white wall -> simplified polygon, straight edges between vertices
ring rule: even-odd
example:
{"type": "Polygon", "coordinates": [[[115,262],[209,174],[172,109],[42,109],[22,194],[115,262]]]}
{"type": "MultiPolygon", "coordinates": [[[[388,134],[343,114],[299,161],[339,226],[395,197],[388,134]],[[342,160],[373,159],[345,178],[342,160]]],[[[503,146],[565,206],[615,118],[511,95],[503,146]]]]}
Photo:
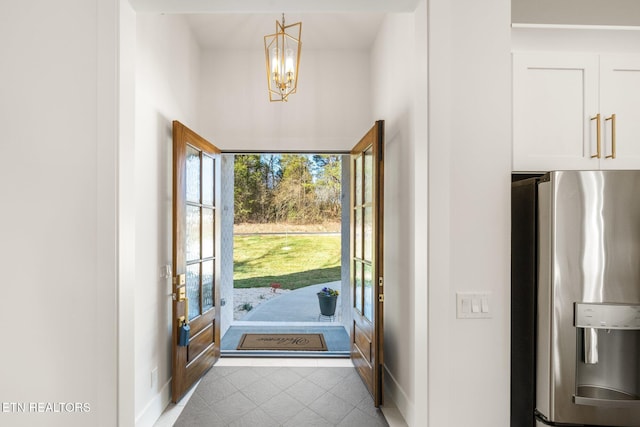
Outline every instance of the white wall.
{"type": "Polygon", "coordinates": [[[117,418],[116,225],[117,74],[117,43],[118,1],[62,0],[56,3],[35,0],[27,3],[4,1],[0,7],[0,117],[3,133],[0,145],[0,192],[4,200],[0,219],[0,268],[4,274],[1,282],[0,319],[5,332],[0,359],[0,403],[31,403],[77,402],[90,404],[89,413],[0,413],[0,424],[16,426],[46,425],[57,426],[115,426],[117,418]]]}
{"type": "Polygon", "coordinates": [[[493,0],[482,2],[467,0],[430,0],[428,13],[429,63],[429,279],[428,421],[430,426],[467,426],[484,427],[507,426],[509,422],[509,405],[510,219],[510,0],[493,0]],[[457,320],[455,314],[455,291],[490,291],[492,318],[481,320],[457,320]]]}
{"type": "Polygon", "coordinates": [[[288,102],[269,102],[266,81],[265,59],[264,50],[205,50],[202,62],[202,87],[200,105],[200,133],[220,148],[226,150],[349,150],[373,124],[370,118],[370,76],[367,51],[340,50],[332,51],[302,49],[298,92],[290,96],[288,102]]]}
{"type": "Polygon", "coordinates": [[[384,292],[385,296],[384,319],[384,357],[386,390],[385,399],[392,399],[410,425],[414,425],[415,387],[416,378],[414,374],[415,356],[413,339],[416,313],[413,305],[416,285],[414,273],[416,269],[414,243],[425,236],[416,236],[414,197],[416,167],[414,163],[416,143],[414,128],[416,124],[414,100],[416,96],[416,83],[418,79],[426,80],[426,75],[418,76],[415,72],[416,63],[414,14],[387,14],[378,33],[371,57],[373,105],[373,118],[385,120],[385,160],[384,273],[384,292]]]}
{"type": "Polygon", "coordinates": [[[172,249],[171,243],[172,157],[172,121],[177,120],[194,129],[198,130],[197,101],[199,88],[200,56],[199,48],[189,30],[183,17],[174,15],[138,14],[137,21],[136,96],[135,193],[136,206],[135,231],[135,414],[137,426],[152,425],[168,403],[170,395],[171,355],[170,349],[171,329],[171,279],[161,277],[161,266],[171,265],[172,249]],[[151,387],[151,371],[158,367],[158,384],[151,387]]]}

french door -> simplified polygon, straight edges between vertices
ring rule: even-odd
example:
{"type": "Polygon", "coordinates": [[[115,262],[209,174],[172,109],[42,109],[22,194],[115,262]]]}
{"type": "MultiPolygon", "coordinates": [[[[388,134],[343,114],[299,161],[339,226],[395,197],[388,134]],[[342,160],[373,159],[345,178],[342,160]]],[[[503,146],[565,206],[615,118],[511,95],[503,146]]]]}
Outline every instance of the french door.
{"type": "Polygon", "coordinates": [[[173,121],[173,270],[175,275],[173,279],[172,366],[172,401],[177,402],[185,393],[215,362],[220,354],[219,270],[219,235],[220,213],[219,209],[220,191],[220,150],[178,121],[173,121]],[[189,337],[185,340],[187,328],[189,337]]]}
{"type": "Polygon", "coordinates": [[[351,324],[351,358],[357,370],[373,397],[375,406],[382,405],[383,327],[384,284],[383,275],[383,171],[384,121],[378,121],[351,151],[351,202],[350,206],[351,226],[350,246],[351,272],[350,278],[352,297],[353,326],[351,324]]]}

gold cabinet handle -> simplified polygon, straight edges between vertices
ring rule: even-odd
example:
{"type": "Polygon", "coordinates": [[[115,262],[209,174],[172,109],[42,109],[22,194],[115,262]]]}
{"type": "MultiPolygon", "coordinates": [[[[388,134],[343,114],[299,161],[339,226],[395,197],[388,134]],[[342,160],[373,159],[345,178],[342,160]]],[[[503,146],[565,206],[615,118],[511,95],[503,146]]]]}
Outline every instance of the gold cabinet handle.
{"type": "Polygon", "coordinates": [[[597,150],[596,154],[592,155],[591,154],[591,158],[596,158],[600,159],[601,157],[601,124],[600,115],[598,112],[598,114],[590,119],[591,121],[596,120],[597,145],[597,150]]]}
{"type": "Polygon", "coordinates": [[[605,118],[605,122],[611,120],[611,146],[612,148],[611,155],[606,156],[606,158],[616,159],[616,114],[613,114],[609,117],[605,118]]]}

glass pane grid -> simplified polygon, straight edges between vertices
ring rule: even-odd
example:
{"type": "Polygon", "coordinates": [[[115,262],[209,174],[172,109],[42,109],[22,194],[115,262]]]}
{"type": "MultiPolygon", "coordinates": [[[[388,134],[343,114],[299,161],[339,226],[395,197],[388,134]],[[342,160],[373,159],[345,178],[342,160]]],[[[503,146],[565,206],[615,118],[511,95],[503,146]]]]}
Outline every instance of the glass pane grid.
{"type": "Polygon", "coordinates": [[[193,147],[188,145],[187,150],[186,174],[187,188],[186,250],[187,260],[187,297],[189,301],[189,320],[193,319],[214,307],[215,213],[214,199],[215,195],[215,163],[214,158],[193,147]]]}

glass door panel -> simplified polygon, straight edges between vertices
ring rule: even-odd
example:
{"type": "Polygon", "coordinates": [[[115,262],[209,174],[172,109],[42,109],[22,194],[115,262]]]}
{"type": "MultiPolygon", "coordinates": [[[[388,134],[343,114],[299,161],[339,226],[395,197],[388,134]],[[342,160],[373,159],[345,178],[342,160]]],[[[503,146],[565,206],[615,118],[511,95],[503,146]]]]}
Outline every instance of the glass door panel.
{"type": "Polygon", "coordinates": [[[212,157],[203,154],[202,161],[202,179],[203,183],[202,192],[202,204],[207,205],[213,206],[214,202],[214,160],[212,157]]]}
{"type": "Polygon", "coordinates": [[[364,185],[364,203],[368,204],[372,203],[373,199],[373,151],[371,147],[364,152],[364,179],[363,177],[364,185]]]}
{"type": "Polygon", "coordinates": [[[364,242],[364,251],[363,258],[370,263],[373,259],[373,210],[371,206],[364,207],[364,234],[363,238],[364,242]]]}
{"type": "Polygon", "coordinates": [[[214,256],[214,210],[209,208],[202,208],[202,259],[210,258],[214,256]]]}
{"type": "Polygon", "coordinates": [[[355,231],[354,236],[354,241],[353,243],[355,251],[355,258],[363,258],[362,229],[362,224],[363,226],[362,217],[362,210],[356,206],[355,211],[355,216],[354,227],[355,231]]]}
{"type": "Polygon", "coordinates": [[[187,224],[186,231],[186,257],[187,261],[191,261],[200,259],[200,247],[201,225],[200,208],[196,206],[190,206],[188,205],[186,209],[186,220],[187,224]]]}
{"type": "Polygon", "coordinates": [[[362,264],[356,261],[354,264],[355,276],[354,287],[355,291],[354,296],[354,305],[356,309],[360,312],[362,312],[363,304],[362,306],[363,297],[362,274],[362,264]]]}
{"type": "Polygon", "coordinates": [[[202,311],[205,312],[214,307],[214,303],[213,285],[214,277],[214,264],[213,260],[202,262],[202,311]]]}
{"type": "Polygon", "coordinates": [[[191,146],[187,146],[186,161],[186,196],[187,202],[193,202],[200,203],[200,176],[201,172],[200,161],[200,152],[191,146]]]}
{"type": "Polygon", "coordinates": [[[364,305],[363,314],[368,320],[373,321],[373,303],[374,299],[373,278],[372,269],[371,265],[364,264],[364,288],[363,292],[364,300],[364,305]]]}
{"type": "Polygon", "coordinates": [[[354,185],[355,205],[357,206],[362,204],[362,162],[363,164],[362,155],[356,157],[354,161],[355,167],[355,180],[354,185]]]}
{"type": "Polygon", "coordinates": [[[196,263],[187,266],[186,282],[187,290],[186,290],[188,301],[189,320],[192,320],[200,315],[200,263],[196,263]]]}

